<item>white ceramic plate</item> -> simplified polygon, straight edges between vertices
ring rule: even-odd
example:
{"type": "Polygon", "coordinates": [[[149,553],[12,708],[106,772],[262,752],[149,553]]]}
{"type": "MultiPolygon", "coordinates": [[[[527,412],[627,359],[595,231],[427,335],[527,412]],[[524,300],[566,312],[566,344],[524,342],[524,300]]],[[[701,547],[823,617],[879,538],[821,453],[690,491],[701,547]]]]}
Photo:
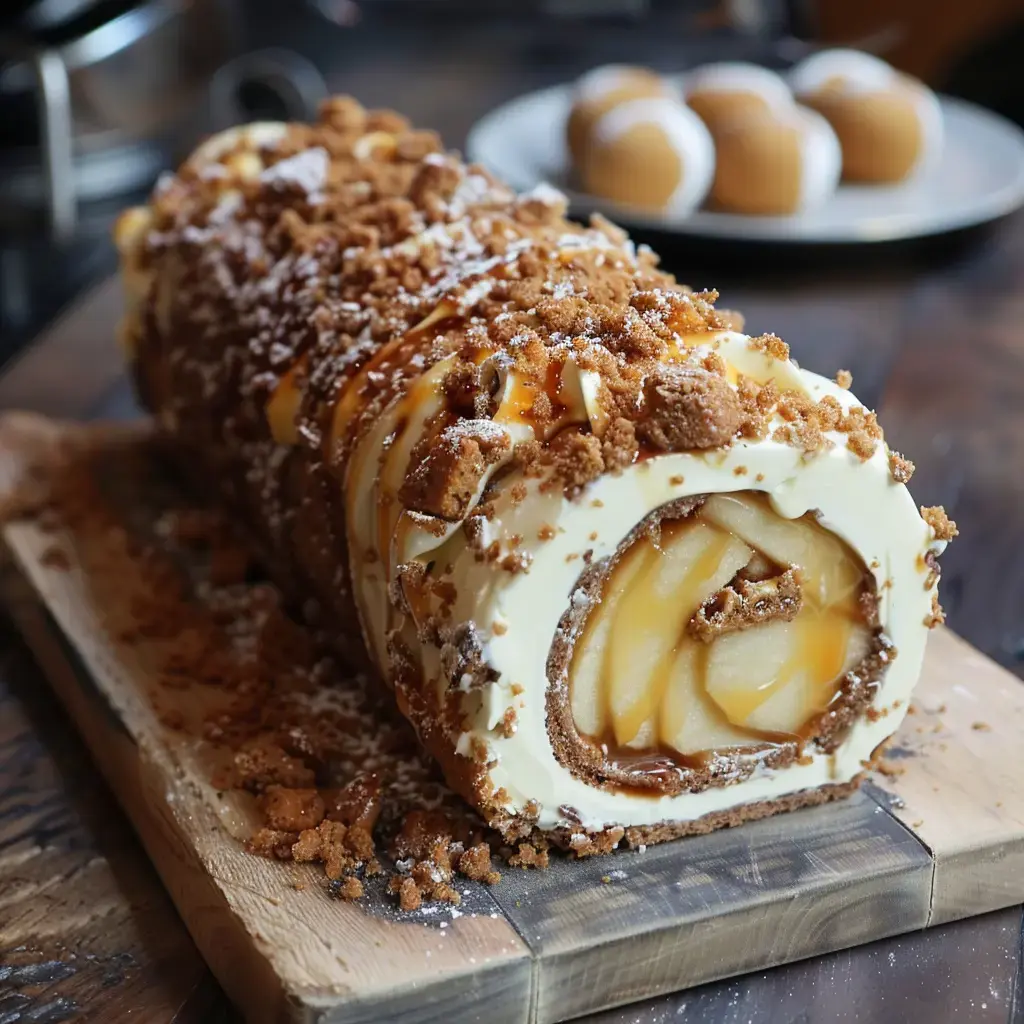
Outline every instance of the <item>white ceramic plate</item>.
{"type": "Polygon", "coordinates": [[[585,215],[597,210],[619,222],[692,236],[791,243],[858,243],[888,241],[939,234],[992,221],[1006,215],[1024,204],[1024,133],[1014,123],[975,105],[949,97],[940,97],[947,130],[943,158],[927,174],[897,186],[841,186],[835,195],[815,211],[784,217],[754,217],[701,210],[678,217],[665,216],[574,191],[568,183],[568,157],[563,136],[572,86],[559,86],[528,94],[502,105],[475,124],[468,137],[467,150],[470,159],[484,165],[517,190],[526,190],[545,180],[568,194],[574,214],[585,215]]]}

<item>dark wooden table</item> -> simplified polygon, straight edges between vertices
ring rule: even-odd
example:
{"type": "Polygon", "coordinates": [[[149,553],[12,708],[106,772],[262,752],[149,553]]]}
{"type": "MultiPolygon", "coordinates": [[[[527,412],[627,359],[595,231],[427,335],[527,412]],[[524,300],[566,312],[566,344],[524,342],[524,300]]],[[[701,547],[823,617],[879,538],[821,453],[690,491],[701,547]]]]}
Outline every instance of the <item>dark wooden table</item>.
{"type": "MultiPolygon", "coordinates": [[[[820,251],[799,258],[761,249],[743,257],[701,245],[660,244],[669,267],[692,285],[720,287],[724,304],[745,311],[751,331],[773,330],[789,341],[802,365],[831,375],[839,366],[852,370],[856,394],[878,409],[889,440],[918,464],[913,493],[922,504],[943,502],[963,533],[944,558],[943,595],[951,626],[993,658],[1024,676],[1024,217],[1016,217],[984,237],[851,253],[820,251]]],[[[181,1022],[233,1019],[231,1009],[202,962],[149,864],[12,628],[0,623],[0,1024],[71,1020],[181,1022]]],[[[1024,1022],[1021,908],[717,984],[600,1016],[606,1022],[679,1020],[801,1022],[860,1020],[1024,1022]]],[[[110,331],[117,306],[116,290],[105,286],[50,331],[0,379],[0,408],[25,407],[73,418],[134,414],[110,331]]]]}

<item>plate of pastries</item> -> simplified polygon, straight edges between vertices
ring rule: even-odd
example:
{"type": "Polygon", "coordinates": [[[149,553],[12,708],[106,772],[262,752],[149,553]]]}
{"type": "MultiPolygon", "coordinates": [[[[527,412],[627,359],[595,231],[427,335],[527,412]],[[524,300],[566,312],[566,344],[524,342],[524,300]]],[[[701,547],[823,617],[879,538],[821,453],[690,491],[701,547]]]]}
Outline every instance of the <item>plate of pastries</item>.
{"type": "Polygon", "coordinates": [[[744,62],[712,62],[672,76],[634,65],[607,65],[590,70],[575,82],[522,96],[488,113],[470,132],[467,154],[522,191],[546,183],[566,192],[577,215],[598,211],[625,223],[688,235],[803,243],[849,243],[886,241],[945,233],[999,219],[1024,204],[1024,132],[1013,123],[974,104],[944,96],[872,55],[852,49],[819,50],[783,72],[744,62]]]}

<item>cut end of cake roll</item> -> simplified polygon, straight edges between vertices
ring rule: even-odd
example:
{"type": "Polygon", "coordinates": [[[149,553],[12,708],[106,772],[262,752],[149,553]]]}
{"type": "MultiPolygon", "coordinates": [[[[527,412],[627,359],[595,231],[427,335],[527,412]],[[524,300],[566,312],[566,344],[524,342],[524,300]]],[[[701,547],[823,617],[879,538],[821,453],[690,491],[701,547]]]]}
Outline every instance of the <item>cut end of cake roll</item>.
{"type": "Polygon", "coordinates": [[[580,852],[701,831],[846,793],[905,714],[930,626],[939,620],[937,556],[956,529],[939,509],[918,510],[905,486],[913,466],[887,446],[880,426],[847,387],[797,367],[781,339],[737,333],[710,293],[694,293],[657,268],[655,256],[600,217],[586,228],[565,221],[565,199],[547,186],[518,196],[483,171],[442,152],[435,136],[344,99],[328,103],[320,123],[237,130],[212,139],[156,191],[149,207],[123,219],[118,232],[129,298],[123,333],[139,391],[198,481],[235,509],[282,588],[314,607],[340,650],[359,646],[453,786],[510,840],[542,829],[580,852]]]}

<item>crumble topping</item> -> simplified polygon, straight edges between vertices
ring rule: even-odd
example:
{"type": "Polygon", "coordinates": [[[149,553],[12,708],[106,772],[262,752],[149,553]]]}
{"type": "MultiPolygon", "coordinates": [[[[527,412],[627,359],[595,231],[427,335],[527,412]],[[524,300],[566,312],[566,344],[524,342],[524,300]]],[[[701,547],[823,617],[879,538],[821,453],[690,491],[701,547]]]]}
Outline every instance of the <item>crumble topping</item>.
{"type": "Polygon", "coordinates": [[[790,351],[788,345],[776,335],[770,333],[750,338],[749,345],[752,350],[761,352],[779,361],[787,361],[790,357],[790,351]]]}
{"type": "Polygon", "coordinates": [[[438,438],[425,437],[424,451],[419,461],[411,461],[411,467],[399,492],[399,498],[408,509],[449,521],[462,520],[468,512],[487,468],[500,462],[512,448],[508,432],[487,420],[463,420],[444,429],[438,438]]]}
{"type": "Polygon", "coordinates": [[[690,634],[705,643],[711,643],[720,636],[771,621],[792,621],[802,608],[802,593],[799,570],[790,569],[779,576],[763,580],[740,579],[713,595],[698,611],[691,620],[688,627],[690,634]]]}
{"type": "MultiPolygon", "coordinates": [[[[205,399],[215,407],[238,395],[264,405],[285,377],[296,390],[295,435],[297,444],[322,448],[339,471],[358,437],[409,384],[440,358],[456,357],[442,387],[453,412],[482,420],[493,413],[493,378],[480,366],[481,353],[497,356],[523,380],[537,385],[528,418],[540,437],[561,413],[547,373],[570,357],[601,374],[609,427],[598,432],[606,472],[626,466],[636,452],[622,404],[636,398],[642,380],[682,337],[735,327],[736,315],[715,312],[716,292],[694,292],[657,269],[657,257],[599,215],[584,229],[565,220],[565,199],[545,189],[517,197],[483,170],[442,152],[436,134],[413,130],[403,118],[388,111],[369,111],[343,96],[324,104],[318,124],[288,124],[280,138],[261,142],[242,131],[212,165],[199,155],[154,193],[139,263],[175,279],[173,293],[154,299],[162,334],[188,338],[175,361],[175,383],[159,396],[167,419],[190,436],[202,427],[190,424],[184,397],[199,383],[205,399]],[[360,392],[354,413],[331,429],[325,414],[350,384],[360,392]],[[237,345],[212,345],[230,320],[237,345]],[[381,345],[404,338],[382,358],[381,345]]],[[[414,510],[445,519],[459,517],[485,451],[476,452],[467,440],[446,438],[444,454],[422,462],[405,495],[414,510]]],[[[563,454],[549,466],[571,491],[589,470],[569,467],[563,454]]],[[[246,426],[231,418],[218,424],[226,440],[244,443],[246,426]]],[[[137,329],[133,344],[146,348],[148,331],[137,329]]],[[[766,342],[767,351],[782,352],[782,342],[766,342]]]]}
{"type": "Polygon", "coordinates": [[[925,617],[924,622],[925,626],[931,629],[944,624],[946,620],[945,614],[942,608],[936,593],[933,592],[931,610],[929,615],[925,617]]]}
{"type": "Polygon", "coordinates": [[[915,464],[894,450],[890,450],[888,458],[890,471],[893,480],[898,483],[905,484],[909,483],[915,469],[915,464]]]}
{"type": "Polygon", "coordinates": [[[361,900],[371,879],[381,875],[403,909],[433,899],[456,905],[462,898],[453,883],[460,877],[492,885],[501,880],[492,858],[520,867],[547,866],[546,841],[538,836],[533,858],[507,845],[453,792],[437,780],[436,767],[420,747],[409,724],[379,702],[370,680],[328,653],[324,634],[291,618],[279,592],[260,577],[220,584],[210,578],[218,549],[240,546],[232,519],[221,511],[193,505],[168,483],[154,445],[138,442],[93,450],[70,450],[39,476],[40,500],[14,510],[62,539],[71,562],[98,588],[112,634],[152,665],[152,702],[165,728],[207,751],[200,762],[224,800],[237,790],[252,795],[244,804],[255,825],[244,846],[256,856],[323,865],[327,894],[343,900],[361,900]]]}
{"type": "Polygon", "coordinates": [[[662,365],[648,375],[643,388],[643,399],[636,430],[640,437],[654,448],[663,451],[681,451],[719,447],[727,443],[736,433],[742,421],[742,410],[736,394],[723,377],[705,369],[686,366],[662,365]]]}
{"type": "Polygon", "coordinates": [[[922,517],[933,531],[936,539],[942,541],[950,541],[958,535],[956,523],[948,517],[942,506],[925,507],[921,505],[920,512],[922,517]]]}

